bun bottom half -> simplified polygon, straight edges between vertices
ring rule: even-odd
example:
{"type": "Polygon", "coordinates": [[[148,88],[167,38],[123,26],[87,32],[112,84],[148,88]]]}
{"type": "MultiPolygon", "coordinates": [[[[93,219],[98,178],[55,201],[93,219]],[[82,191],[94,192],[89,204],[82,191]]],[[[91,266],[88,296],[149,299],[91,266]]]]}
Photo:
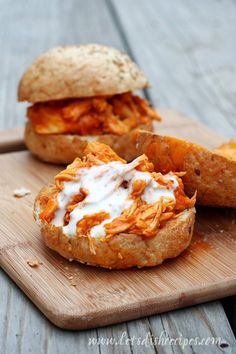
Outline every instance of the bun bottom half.
{"type": "Polygon", "coordinates": [[[182,177],[185,191],[188,196],[192,196],[197,190],[197,197],[196,195],[197,204],[215,207],[225,207],[236,208],[236,162],[207,149],[197,144],[170,136],[163,136],[145,131],[141,131],[135,135],[137,140],[136,146],[137,148],[137,155],[146,154],[149,159],[154,165],[156,172],[167,173],[171,171],[179,172],[183,171],[187,173],[182,177]]]}
{"type": "Polygon", "coordinates": [[[189,246],[192,236],[195,217],[195,208],[187,209],[177,217],[167,222],[165,226],[158,231],[157,235],[151,238],[144,238],[138,235],[123,233],[118,234],[104,241],[94,238],[93,241],[94,252],[91,252],[88,237],[70,237],[63,233],[63,229],[44,222],[39,219],[39,213],[44,209],[39,203],[39,198],[43,196],[50,196],[55,192],[54,187],[49,185],[42,189],[36,198],[34,212],[35,219],[40,224],[42,236],[47,246],[69,260],[75,260],[89,265],[98,266],[111,269],[126,269],[132,267],[147,267],[159,265],[166,259],[176,257],[189,246]]]}
{"type": "MultiPolygon", "coordinates": [[[[83,157],[83,152],[88,142],[97,141],[109,145],[117,154],[128,162],[137,157],[137,154],[135,144],[135,133],[136,129],[128,133],[121,136],[106,134],[98,136],[84,136],[68,134],[55,134],[45,135],[36,133],[33,128],[31,122],[27,122],[25,129],[25,143],[28,149],[41,160],[57,164],[67,164],[72,162],[77,157],[83,157]]],[[[144,125],[140,125],[137,129],[143,129],[152,132],[153,130],[153,126],[152,121],[144,125]]]]}

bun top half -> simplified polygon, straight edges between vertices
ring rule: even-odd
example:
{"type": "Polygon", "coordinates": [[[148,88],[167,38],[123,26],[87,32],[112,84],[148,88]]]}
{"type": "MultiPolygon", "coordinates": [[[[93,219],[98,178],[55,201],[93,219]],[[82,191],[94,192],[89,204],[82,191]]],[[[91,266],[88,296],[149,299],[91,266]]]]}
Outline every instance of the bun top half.
{"type": "Polygon", "coordinates": [[[77,98],[97,96],[113,95],[144,88],[148,86],[148,82],[143,73],[131,59],[128,55],[121,52],[117,49],[96,44],[87,44],[89,45],[57,47],[50,50],[40,56],[35,60],[24,74],[20,81],[18,89],[18,101],[27,101],[32,103],[71,98],[77,98]]]}

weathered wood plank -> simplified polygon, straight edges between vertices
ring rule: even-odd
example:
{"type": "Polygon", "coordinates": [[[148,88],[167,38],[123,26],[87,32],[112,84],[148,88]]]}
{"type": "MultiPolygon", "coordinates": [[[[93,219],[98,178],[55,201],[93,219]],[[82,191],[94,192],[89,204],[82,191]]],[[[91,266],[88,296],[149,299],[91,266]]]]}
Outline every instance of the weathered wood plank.
{"type": "Polygon", "coordinates": [[[97,329],[98,337],[101,341],[100,347],[101,353],[102,354],[108,354],[112,352],[112,353],[117,354],[131,354],[132,352],[131,345],[129,341],[129,335],[127,331],[127,327],[125,322],[120,324],[114,325],[107,327],[97,329]]]}
{"type": "Polygon", "coordinates": [[[21,127],[12,128],[8,129],[0,130],[0,153],[15,151],[20,151],[25,149],[25,147],[23,139],[23,134],[24,130],[23,126],[21,127]]]}
{"type": "MultiPolygon", "coordinates": [[[[222,315],[224,318],[224,312],[222,308],[216,303],[209,303],[207,307],[204,305],[196,306],[186,309],[174,311],[161,315],[161,327],[160,322],[156,321],[155,317],[150,317],[150,322],[154,336],[159,337],[161,332],[160,345],[164,344],[166,339],[171,338],[176,339],[176,342],[172,341],[174,353],[193,353],[200,354],[205,352],[211,354],[226,352],[235,352],[236,344],[232,330],[228,322],[224,322],[222,327],[222,315]]],[[[165,349],[170,348],[170,341],[166,341],[165,349]]]]}
{"type": "Polygon", "coordinates": [[[0,318],[1,318],[0,333],[1,353],[5,354],[14,353],[26,353],[35,352],[44,354],[45,343],[46,339],[45,333],[47,321],[43,316],[38,316],[38,312],[32,303],[26,300],[25,296],[5,274],[1,270],[0,274],[1,290],[1,295],[0,318]],[[5,323],[3,320],[1,310],[5,310],[5,323]],[[4,296],[4,290],[8,290],[8,296],[4,296]],[[4,298],[7,303],[4,307],[4,298]]]}
{"type": "Polygon", "coordinates": [[[197,117],[215,129],[231,137],[235,136],[235,125],[236,111],[234,95],[235,91],[235,82],[234,78],[236,69],[235,62],[236,52],[234,42],[236,26],[232,19],[232,15],[236,10],[236,4],[232,2],[217,2],[208,0],[203,3],[192,0],[188,1],[178,0],[173,2],[152,0],[146,2],[138,0],[134,4],[132,0],[122,0],[118,2],[114,1],[109,2],[117,14],[119,22],[122,26],[134,57],[148,76],[153,88],[149,91],[154,103],[160,106],[170,106],[191,116],[197,117]]]}
{"type": "MultiPolygon", "coordinates": [[[[130,338],[132,345],[132,349],[134,354],[141,354],[145,352],[152,354],[157,353],[157,348],[156,346],[152,344],[151,340],[153,337],[152,329],[148,318],[144,318],[137,321],[132,321],[127,323],[127,327],[130,338]]],[[[160,320],[161,316],[155,316],[155,318],[156,322],[160,322],[160,320]]]]}
{"type": "Polygon", "coordinates": [[[90,345],[89,339],[97,338],[96,329],[92,330],[78,332],[72,332],[60,330],[55,328],[50,325],[47,332],[46,336],[47,340],[47,354],[53,353],[64,354],[66,353],[71,354],[75,354],[79,353],[88,352],[92,354],[99,354],[99,344],[90,345]]]}

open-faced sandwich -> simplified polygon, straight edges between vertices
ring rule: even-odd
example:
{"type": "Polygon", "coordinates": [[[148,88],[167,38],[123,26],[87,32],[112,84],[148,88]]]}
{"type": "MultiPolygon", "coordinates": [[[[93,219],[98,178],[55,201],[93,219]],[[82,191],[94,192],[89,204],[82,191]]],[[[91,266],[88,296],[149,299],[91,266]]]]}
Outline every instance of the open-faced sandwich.
{"type": "Polygon", "coordinates": [[[197,190],[197,203],[203,205],[219,207],[231,207],[236,208],[236,142],[229,142],[222,145],[213,152],[199,145],[180,139],[168,136],[162,136],[143,131],[138,133],[136,145],[137,149],[137,154],[145,154],[154,165],[155,170],[165,174],[171,171],[185,171],[183,178],[186,194],[190,196],[197,190]]]}
{"type": "Polygon", "coordinates": [[[158,265],[168,258],[176,257],[187,248],[191,240],[195,217],[195,194],[190,198],[185,195],[184,188],[181,178],[183,174],[171,172],[165,175],[154,171],[154,166],[144,154],[129,163],[122,159],[107,145],[96,142],[88,144],[84,152],[84,159],[77,158],[64,170],[55,177],[55,184],[46,186],[40,191],[35,201],[34,216],[41,228],[42,236],[49,247],[68,259],[112,269],[127,268],[134,266],[142,267],[158,265]]]}
{"type": "Polygon", "coordinates": [[[27,70],[21,79],[18,90],[18,101],[27,101],[32,104],[27,111],[28,120],[25,132],[25,142],[28,148],[42,160],[55,163],[70,163],[77,157],[81,157],[84,149],[89,141],[100,141],[109,145],[120,155],[128,161],[133,159],[135,147],[132,143],[130,133],[137,128],[153,131],[152,121],[160,119],[155,110],[151,108],[148,102],[142,98],[133,94],[133,90],[146,88],[148,84],[147,80],[142,72],[130,58],[116,49],[95,44],[60,47],[52,49],[38,57],[27,70]]]}

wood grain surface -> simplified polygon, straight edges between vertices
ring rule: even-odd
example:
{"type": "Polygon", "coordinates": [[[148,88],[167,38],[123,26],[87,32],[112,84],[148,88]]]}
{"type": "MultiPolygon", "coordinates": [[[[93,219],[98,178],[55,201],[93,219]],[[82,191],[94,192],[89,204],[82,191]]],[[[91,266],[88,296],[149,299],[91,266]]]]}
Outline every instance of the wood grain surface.
{"type": "Polygon", "coordinates": [[[15,127],[17,128],[13,128],[2,130],[0,130],[0,153],[4,153],[7,152],[24,150],[25,148],[23,135],[24,131],[24,127],[15,127]]]}
{"type": "MultiPolygon", "coordinates": [[[[235,222],[236,212],[233,210],[198,208],[196,224],[192,243],[188,250],[175,260],[167,261],[161,266],[149,269],[120,271],[110,271],[81,265],[76,262],[70,263],[45,247],[41,239],[39,229],[32,217],[32,208],[34,197],[42,186],[51,182],[60,169],[60,167],[43,163],[39,161],[26,151],[7,154],[0,156],[2,171],[0,179],[0,202],[3,213],[1,229],[0,263],[2,267],[44,314],[55,324],[60,327],[70,329],[83,329],[103,326],[194,304],[235,294],[236,290],[236,261],[235,257],[236,245],[236,227],[235,222]],[[31,195],[18,199],[13,197],[13,190],[22,186],[31,190],[31,195]],[[37,267],[33,268],[26,262],[30,260],[37,260],[42,263],[37,267]]],[[[173,135],[184,134],[191,140],[199,140],[199,131],[202,131],[201,142],[205,136],[205,145],[210,146],[218,143],[220,137],[200,123],[193,123],[185,118],[168,110],[163,116],[163,127],[157,125],[157,132],[168,128],[168,133],[173,135]]]]}
{"type": "MultiPolygon", "coordinates": [[[[158,107],[170,106],[203,122],[229,137],[235,137],[236,106],[235,95],[235,37],[236,25],[235,18],[236,5],[234,0],[209,0],[202,2],[180,0],[165,2],[161,0],[138,1],[126,0],[115,1],[103,0],[72,0],[68,1],[56,0],[26,1],[0,0],[0,41],[1,45],[0,68],[0,128],[9,128],[17,126],[24,122],[26,104],[18,104],[16,100],[16,90],[19,79],[25,69],[37,55],[53,46],[74,43],[104,43],[128,51],[147,74],[153,86],[147,94],[158,107]]],[[[235,351],[236,341],[224,311],[220,302],[208,303],[147,318],[122,324],[80,332],[69,332],[61,331],[49,323],[5,274],[0,270],[0,340],[1,354],[24,353],[66,353],[70,354],[85,353],[144,353],[196,353],[230,353],[235,351]],[[124,332],[129,341],[132,334],[144,338],[148,334],[158,336],[164,331],[168,338],[184,337],[191,338],[197,336],[201,339],[209,335],[213,337],[220,336],[225,340],[222,347],[211,345],[206,347],[189,345],[185,347],[168,345],[143,347],[131,342],[116,346],[99,343],[93,346],[88,346],[88,338],[117,338],[124,332]]],[[[235,306],[231,306],[231,318],[235,313],[235,306]]]]}
{"type": "Polygon", "coordinates": [[[155,105],[162,106],[168,106],[184,112],[189,116],[196,117],[217,131],[226,134],[230,137],[235,137],[236,117],[235,85],[236,66],[235,62],[236,50],[234,44],[235,29],[231,26],[234,22],[235,2],[224,0],[220,2],[209,0],[203,2],[194,0],[160,1],[152,0],[145,2],[141,0],[136,0],[134,7],[133,0],[111,0],[109,3],[115,17],[131,53],[150,79],[151,87],[149,94],[155,105]],[[128,15],[132,13],[132,21],[128,15]]]}

